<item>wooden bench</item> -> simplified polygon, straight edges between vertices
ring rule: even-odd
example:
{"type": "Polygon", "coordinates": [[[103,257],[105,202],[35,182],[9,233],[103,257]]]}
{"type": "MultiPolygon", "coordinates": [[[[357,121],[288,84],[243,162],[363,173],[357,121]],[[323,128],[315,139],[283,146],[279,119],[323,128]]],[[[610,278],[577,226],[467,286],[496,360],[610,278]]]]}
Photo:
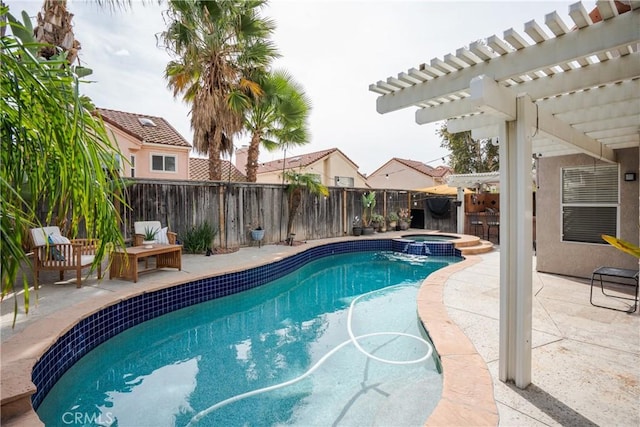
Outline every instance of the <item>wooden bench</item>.
{"type": "Polygon", "coordinates": [[[114,250],[111,255],[112,259],[110,269],[109,278],[122,278],[132,280],[136,284],[140,273],[156,270],[162,268],[177,268],[180,272],[181,268],[181,259],[182,245],[177,245],[155,244],[150,248],[139,246],[126,248],[126,252],[122,249],[114,250]],[[139,271],[138,266],[139,261],[151,256],[156,256],[156,267],[139,271]]]}
{"type": "Polygon", "coordinates": [[[638,306],[639,292],[639,274],[638,270],[625,269],[610,267],[600,267],[593,271],[591,278],[590,298],[590,302],[593,306],[631,313],[635,312],[638,306]],[[633,310],[630,308],[626,310],[594,304],[593,299],[593,290],[594,280],[597,275],[599,277],[601,290],[602,294],[608,297],[634,301],[633,310]],[[634,286],[634,298],[630,298],[608,294],[604,291],[603,276],[623,279],[627,279],[636,282],[632,284],[620,282],[612,282],[617,284],[634,286]]]}

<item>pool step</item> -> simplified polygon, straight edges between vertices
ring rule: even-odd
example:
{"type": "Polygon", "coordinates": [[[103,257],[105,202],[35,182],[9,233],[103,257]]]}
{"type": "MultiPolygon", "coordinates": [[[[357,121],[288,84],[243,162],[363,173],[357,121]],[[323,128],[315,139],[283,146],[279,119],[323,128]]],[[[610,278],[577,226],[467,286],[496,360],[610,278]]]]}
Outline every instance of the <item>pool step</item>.
{"type": "Polygon", "coordinates": [[[460,250],[463,256],[468,255],[480,254],[489,252],[493,251],[494,247],[493,243],[489,241],[483,240],[478,238],[478,240],[475,245],[470,245],[460,246],[456,245],[456,248],[460,250]]]}

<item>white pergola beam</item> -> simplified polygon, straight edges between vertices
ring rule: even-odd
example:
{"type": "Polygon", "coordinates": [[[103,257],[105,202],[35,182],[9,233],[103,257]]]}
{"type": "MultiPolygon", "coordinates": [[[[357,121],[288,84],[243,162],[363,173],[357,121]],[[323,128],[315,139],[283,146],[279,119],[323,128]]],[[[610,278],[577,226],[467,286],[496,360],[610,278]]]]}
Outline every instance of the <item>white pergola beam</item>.
{"type": "Polygon", "coordinates": [[[631,80],[616,84],[595,88],[585,91],[576,92],[558,97],[543,99],[536,101],[539,106],[545,110],[553,114],[564,113],[569,111],[582,109],[599,106],[606,104],[624,101],[637,100],[638,94],[640,94],[640,80],[631,80]]]}
{"type": "Polygon", "coordinates": [[[516,116],[515,96],[514,92],[500,85],[494,80],[485,75],[481,75],[472,79],[470,83],[471,100],[477,105],[477,109],[485,113],[500,117],[504,120],[509,121],[515,120],[516,116]]]}
{"type": "Polygon", "coordinates": [[[626,56],[612,59],[603,63],[594,64],[583,68],[578,68],[562,73],[557,73],[550,79],[540,79],[523,83],[514,88],[521,92],[526,92],[534,99],[539,99],[560,94],[568,93],[582,90],[616,82],[633,79],[638,77],[638,70],[640,70],[640,53],[635,53],[626,56]]]}
{"type": "Polygon", "coordinates": [[[417,103],[465,90],[470,80],[475,76],[485,74],[493,77],[497,82],[525,74],[531,71],[552,67],[558,64],[570,62],[578,58],[636,43],[639,39],[636,31],[615,31],[617,25],[622,28],[640,28],[640,13],[627,13],[619,16],[614,20],[605,21],[581,30],[568,33],[560,38],[556,38],[495,58],[455,72],[456,78],[442,79],[437,78],[432,81],[422,83],[398,92],[378,97],[376,103],[379,114],[398,110],[417,103]]]}
{"type": "Polygon", "coordinates": [[[570,5],[569,10],[569,15],[574,22],[577,28],[581,29],[593,23],[591,19],[587,10],[586,10],[581,2],[570,5]]]}
{"type": "Polygon", "coordinates": [[[613,163],[617,162],[614,152],[597,141],[576,130],[569,125],[547,113],[543,111],[538,110],[538,117],[539,131],[544,133],[550,138],[560,142],[569,146],[568,148],[574,148],[593,157],[613,163]]]}
{"type": "Polygon", "coordinates": [[[448,119],[451,117],[461,116],[481,112],[493,115],[503,119],[513,120],[515,117],[515,105],[514,98],[515,94],[510,90],[499,85],[491,79],[485,76],[480,76],[473,79],[470,84],[470,97],[452,102],[446,103],[433,107],[421,109],[416,111],[416,122],[419,124],[425,124],[448,119]]]}
{"type": "Polygon", "coordinates": [[[447,128],[450,133],[457,133],[467,131],[474,129],[480,129],[490,127],[497,129],[497,126],[503,121],[493,116],[485,114],[477,114],[475,115],[455,118],[447,120],[447,128]]]}

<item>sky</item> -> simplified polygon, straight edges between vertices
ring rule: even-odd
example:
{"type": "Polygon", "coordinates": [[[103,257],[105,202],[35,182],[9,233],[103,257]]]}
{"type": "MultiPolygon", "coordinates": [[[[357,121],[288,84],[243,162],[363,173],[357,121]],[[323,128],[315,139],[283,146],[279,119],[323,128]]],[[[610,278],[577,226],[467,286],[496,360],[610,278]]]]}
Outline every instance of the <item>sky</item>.
{"type": "MultiPolygon", "coordinates": [[[[368,90],[369,85],[446,55],[475,41],[494,35],[502,37],[503,31],[512,28],[527,38],[523,30],[526,22],[536,20],[545,30],[544,15],[556,11],[569,27],[572,22],[568,17],[569,5],[576,1],[422,1],[394,0],[381,1],[295,0],[271,0],[261,14],[277,22],[273,40],[282,57],[274,62],[273,67],[287,70],[305,90],[313,105],[309,121],[311,139],[308,145],[290,148],[287,157],[337,147],[358,166],[361,173],[369,175],[393,157],[420,161],[434,167],[446,163],[448,154],[436,133],[440,124],[418,125],[415,121],[415,109],[406,109],[381,115],[375,111],[377,94],[368,90]]],[[[68,0],[68,9],[72,12],[75,36],[82,46],[79,56],[81,63],[94,71],[82,90],[98,107],[163,117],[191,143],[189,106],[173,96],[164,79],[164,69],[171,57],[157,44],[156,37],[165,27],[162,12],[167,7],[151,0],[145,3],[133,0],[130,9],[113,11],[90,0],[68,0]]],[[[23,9],[34,18],[44,2],[28,0],[5,0],[16,17],[23,9]]],[[[260,162],[282,159],[283,151],[266,152],[261,149],[260,162]]],[[[249,142],[245,135],[233,141],[236,148],[249,142]]],[[[596,1],[582,1],[588,11],[594,7],[596,1]]]]}

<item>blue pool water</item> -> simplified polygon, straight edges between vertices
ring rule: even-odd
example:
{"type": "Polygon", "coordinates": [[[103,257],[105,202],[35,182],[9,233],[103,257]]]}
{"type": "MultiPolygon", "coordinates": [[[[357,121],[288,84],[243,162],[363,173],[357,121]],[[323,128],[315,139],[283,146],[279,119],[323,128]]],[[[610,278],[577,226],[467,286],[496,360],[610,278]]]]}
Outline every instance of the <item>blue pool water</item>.
{"type": "MultiPolygon", "coordinates": [[[[236,395],[291,380],[305,372],[348,338],[347,318],[350,304],[357,296],[379,289],[354,303],[351,325],[355,335],[393,331],[424,337],[416,312],[416,293],[421,282],[429,273],[455,262],[460,258],[413,256],[391,252],[360,252],[331,256],[315,261],[272,283],[241,293],[189,307],[146,322],[127,330],[94,349],[68,370],[45,397],[37,412],[46,425],[186,426],[193,417],[215,404],[236,395]]],[[[433,357],[419,364],[400,365],[383,363],[367,358],[350,343],[337,351],[308,377],[288,387],[267,392],[231,403],[204,416],[197,425],[207,426],[350,425],[422,425],[439,400],[443,384],[433,357]]],[[[384,359],[407,361],[421,358],[429,350],[422,342],[403,336],[382,335],[359,340],[364,350],[384,359]]]]}

